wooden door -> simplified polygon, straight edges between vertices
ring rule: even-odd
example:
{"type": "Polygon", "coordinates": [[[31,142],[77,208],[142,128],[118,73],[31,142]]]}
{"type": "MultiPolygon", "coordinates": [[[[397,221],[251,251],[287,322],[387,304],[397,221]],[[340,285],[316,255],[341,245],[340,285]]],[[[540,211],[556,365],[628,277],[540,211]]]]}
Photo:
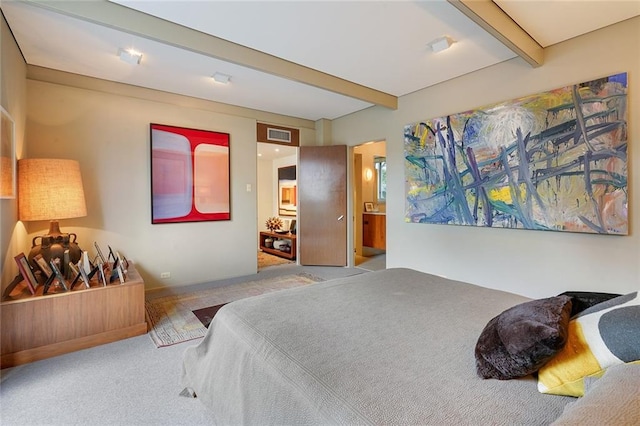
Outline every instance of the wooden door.
{"type": "Polygon", "coordinates": [[[299,148],[298,193],[298,230],[300,257],[299,261],[301,265],[342,266],[347,266],[347,148],[344,144],[336,146],[303,146],[299,148]]]}

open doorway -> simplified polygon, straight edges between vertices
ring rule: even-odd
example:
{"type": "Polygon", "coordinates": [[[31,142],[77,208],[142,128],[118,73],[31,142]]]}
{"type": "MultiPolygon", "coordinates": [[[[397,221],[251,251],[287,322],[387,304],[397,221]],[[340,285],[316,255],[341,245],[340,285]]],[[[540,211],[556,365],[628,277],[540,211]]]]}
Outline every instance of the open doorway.
{"type": "Polygon", "coordinates": [[[272,266],[296,263],[297,253],[296,227],[297,219],[297,195],[296,174],[298,154],[298,148],[279,144],[257,142],[257,226],[258,230],[257,247],[258,272],[272,266]],[[267,227],[268,218],[278,218],[282,223],[280,229],[271,231],[267,227]]]}
{"type": "Polygon", "coordinates": [[[386,141],[372,141],[353,147],[354,192],[353,196],[354,204],[353,208],[354,216],[354,265],[367,270],[378,270],[386,268],[386,141]]]}

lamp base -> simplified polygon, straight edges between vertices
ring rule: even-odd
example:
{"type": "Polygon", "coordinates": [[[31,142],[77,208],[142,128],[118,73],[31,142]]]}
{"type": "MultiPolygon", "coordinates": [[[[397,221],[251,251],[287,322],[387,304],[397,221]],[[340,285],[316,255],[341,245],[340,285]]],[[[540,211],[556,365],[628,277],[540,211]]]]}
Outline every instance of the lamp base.
{"type": "Polygon", "coordinates": [[[31,251],[29,252],[28,259],[31,265],[38,270],[38,266],[34,259],[39,253],[48,264],[52,260],[59,259],[59,267],[64,274],[69,268],[68,264],[65,264],[65,258],[64,254],[68,249],[69,255],[69,261],[75,264],[81,259],[82,251],[76,242],[77,235],[73,233],[68,234],[60,232],[59,224],[57,220],[50,221],[49,233],[41,236],[37,236],[33,238],[31,251]],[[40,244],[36,244],[37,239],[41,240],[40,244]]]}

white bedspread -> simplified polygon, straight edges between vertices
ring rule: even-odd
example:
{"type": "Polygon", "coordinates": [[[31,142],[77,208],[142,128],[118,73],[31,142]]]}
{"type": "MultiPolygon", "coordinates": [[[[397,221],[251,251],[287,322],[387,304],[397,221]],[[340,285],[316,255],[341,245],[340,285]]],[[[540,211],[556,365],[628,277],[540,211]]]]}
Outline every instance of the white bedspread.
{"type": "Polygon", "coordinates": [[[474,346],[483,328],[490,319],[504,310],[529,299],[521,296],[449,280],[407,269],[389,269],[263,295],[230,303],[218,311],[202,343],[185,351],[182,377],[184,386],[193,389],[202,403],[208,406],[219,424],[322,424],[485,425],[492,424],[519,425],[548,424],[557,418],[570,398],[539,394],[533,377],[510,381],[482,380],[475,373],[474,346]]]}

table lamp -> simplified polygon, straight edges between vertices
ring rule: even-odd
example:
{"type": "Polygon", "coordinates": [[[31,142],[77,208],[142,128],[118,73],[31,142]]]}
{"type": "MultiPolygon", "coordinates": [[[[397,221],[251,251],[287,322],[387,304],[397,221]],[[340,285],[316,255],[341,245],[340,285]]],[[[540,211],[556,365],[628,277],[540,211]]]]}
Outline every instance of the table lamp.
{"type": "Polygon", "coordinates": [[[32,241],[32,248],[28,256],[29,262],[37,268],[34,257],[40,253],[47,263],[53,259],[59,259],[63,269],[67,269],[68,265],[64,263],[64,252],[69,249],[69,261],[77,263],[82,253],[76,242],[76,234],[67,234],[60,231],[58,220],[63,219],[82,217],[87,215],[86,206],[79,164],[76,160],[56,159],[23,159],[18,161],[18,198],[19,220],[24,221],[51,220],[48,234],[34,237],[32,241]],[[40,238],[40,244],[35,243],[40,238]]]}

